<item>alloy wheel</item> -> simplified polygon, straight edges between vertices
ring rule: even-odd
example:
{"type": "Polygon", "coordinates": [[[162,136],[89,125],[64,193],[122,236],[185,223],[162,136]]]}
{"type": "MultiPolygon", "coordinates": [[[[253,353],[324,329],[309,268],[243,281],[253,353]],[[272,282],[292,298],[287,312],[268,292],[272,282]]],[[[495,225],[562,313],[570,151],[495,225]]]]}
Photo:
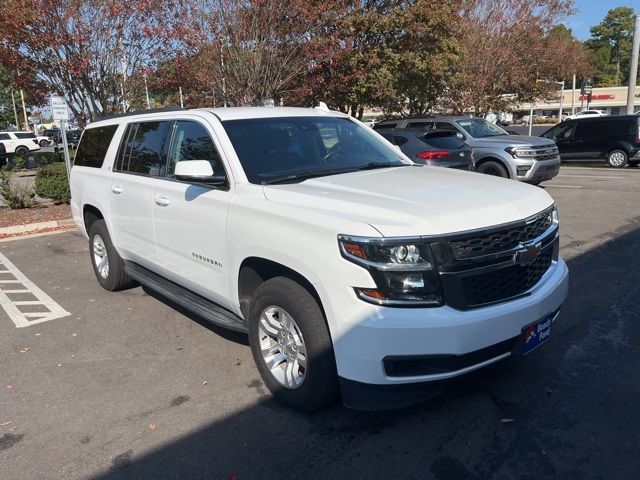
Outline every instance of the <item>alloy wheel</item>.
{"type": "Polygon", "coordinates": [[[93,253],[93,257],[96,268],[100,277],[106,280],[109,275],[109,261],[107,252],[105,244],[103,240],[100,235],[95,235],[93,239],[92,245],[93,253]]]}
{"type": "Polygon", "coordinates": [[[267,368],[278,383],[288,389],[295,389],[301,387],[307,372],[307,352],[305,343],[300,329],[291,315],[280,307],[270,306],[263,311],[259,319],[258,332],[261,352],[267,368]]]}

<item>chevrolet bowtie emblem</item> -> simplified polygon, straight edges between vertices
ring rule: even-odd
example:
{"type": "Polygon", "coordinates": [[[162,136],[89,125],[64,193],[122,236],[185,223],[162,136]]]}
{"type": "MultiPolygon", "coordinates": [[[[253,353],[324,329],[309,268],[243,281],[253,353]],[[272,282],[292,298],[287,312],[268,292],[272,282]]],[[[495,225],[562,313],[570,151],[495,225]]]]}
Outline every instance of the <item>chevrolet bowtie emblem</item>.
{"type": "Polygon", "coordinates": [[[516,252],[514,259],[515,263],[522,264],[528,264],[535,261],[541,251],[541,247],[538,243],[538,245],[533,245],[525,246],[524,250],[516,252]]]}

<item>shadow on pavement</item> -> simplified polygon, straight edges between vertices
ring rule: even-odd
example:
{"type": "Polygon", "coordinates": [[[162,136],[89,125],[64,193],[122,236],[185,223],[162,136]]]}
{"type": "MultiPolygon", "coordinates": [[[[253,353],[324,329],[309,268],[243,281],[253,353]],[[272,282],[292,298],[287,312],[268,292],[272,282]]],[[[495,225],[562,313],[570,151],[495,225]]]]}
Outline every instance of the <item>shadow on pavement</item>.
{"type": "Polygon", "coordinates": [[[640,414],[637,409],[640,390],[640,356],[637,339],[640,335],[640,260],[637,252],[640,245],[640,229],[621,231],[616,239],[570,260],[571,282],[570,295],[553,330],[551,342],[528,357],[511,359],[465,378],[436,399],[403,410],[378,413],[349,411],[338,405],[313,415],[296,414],[266,396],[254,406],[236,413],[150,453],[112,458],[112,468],[96,477],[101,479],[160,478],[246,479],[261,478],[416,478],[459,479],[516,478],[636,478],[640,469],[640,414]]]}

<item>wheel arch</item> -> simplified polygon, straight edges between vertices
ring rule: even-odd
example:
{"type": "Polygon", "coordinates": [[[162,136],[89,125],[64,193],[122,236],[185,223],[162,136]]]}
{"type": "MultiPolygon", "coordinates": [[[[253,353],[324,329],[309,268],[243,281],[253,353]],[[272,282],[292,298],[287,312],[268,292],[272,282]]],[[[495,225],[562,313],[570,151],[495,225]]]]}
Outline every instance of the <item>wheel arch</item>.
{"type": "Polygon", "coordinates": [[[247,318],[255,292],[259,285],[270,279],[278,276],[282,276],[290,279],[298,283],[312,295],[320,307],[326,320],[326,314],[319,293],[312,283],[305,276],[294,269],[278,262],[261,257],[255,256],[251,256],[246,258],[242,261],[238,270],[238,277],[237,288],[239,305],[244,318],[247,318]]]}
{"type": "Polygon", "coordinates": [[[89,204],[85,204],[83,207],[83,219],[85,231],[88,236],[92,224],[98,220],[104,220],[104,216],[98,208],[93,205],[89,204]]]}

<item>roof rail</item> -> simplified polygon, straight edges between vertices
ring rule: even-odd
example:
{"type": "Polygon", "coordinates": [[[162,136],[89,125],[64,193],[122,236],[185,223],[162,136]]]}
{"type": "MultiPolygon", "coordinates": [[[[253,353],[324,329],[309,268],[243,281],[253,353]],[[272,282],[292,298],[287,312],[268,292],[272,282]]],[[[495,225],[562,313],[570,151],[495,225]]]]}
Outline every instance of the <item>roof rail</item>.
{"type": "Polygon", "coordinates": [[[141,115],[151,113],[158,113],[178,111],[183,111],[188,109],[176,106],[170,106],[166,107],[154,109],[148,109],[132,111],[116,114],[109,114],[98,117],[95,121],[99,121],[119,118],[132,116],[137,115],[141,115]]]}

